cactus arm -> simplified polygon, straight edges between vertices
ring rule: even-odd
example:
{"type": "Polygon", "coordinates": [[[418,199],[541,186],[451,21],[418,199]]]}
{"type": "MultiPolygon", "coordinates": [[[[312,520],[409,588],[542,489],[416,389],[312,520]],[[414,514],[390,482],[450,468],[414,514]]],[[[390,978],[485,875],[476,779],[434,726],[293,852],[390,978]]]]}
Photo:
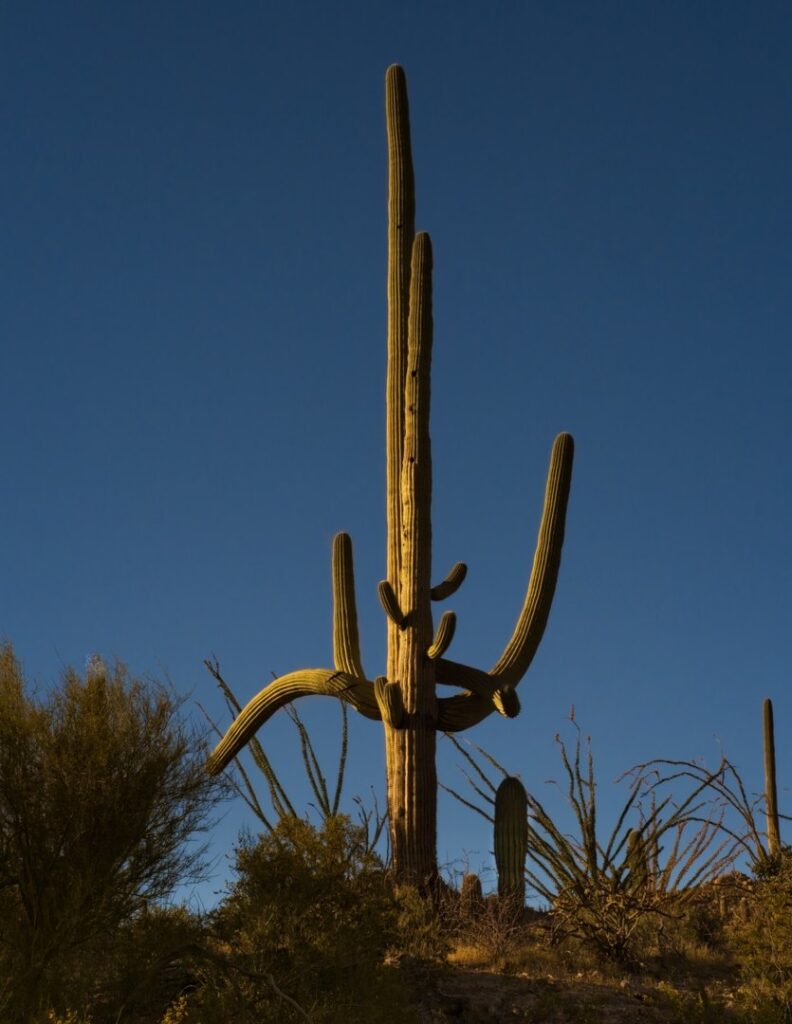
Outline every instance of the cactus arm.
{"type": "Polygon", "coordinates": [[[403,629],[406,623],[406,617],[402,611],[393,588],[388,580],[382,580],[378,585],[378,596],[381,604],[390,622],[399,630],[403,629]]]}
{"type": "MultiPolygon", "coordinates": [[[[401,472],[404,443],[404,404],[408,338],[409,295],[412,249],[415,232],[415,192],[406,79],[403,69],[397,64],[386,71],[386,123],[388,158],[388,271],[387,284],[388,318],[386,395],[386,491],[387,513],[387,579],[393,589],[398,588],[401,575],[401,472]]],[[[398,665],[399,627],[391,617],[388,627],[388,678],[396,678],[398,665]]]]}
{"type": "Polygon", "coordinates": [[[436,602],[444,600],[452,595],[458,590],[465,578],[467,573],[467,567],[465,563],[457,562],[452,568],[444,580],[440,583],[431,588],[430,593],[431,600],[436,602]]]}
{"type": "Polygon", "coordinates": [[[772,701],[768,698],[763,701],[763,734],[766,816],[768,849],[770,857],[775,857],[780,853],[781,849],[776,777],[773,710],[772,701]]]}
{"type": "Polygon", "coordinates": [[[399,682],[388,682],[385,676],[375,678],[374,685],[374,695],[383,721],[392,728],[397,729],[402,726],[404,718],[404,708],[399,682]]]}
{"type": "Polygon", "coordinates": [[[333,603],[333,632],[334,664],[337,669],[357,678],[366,679],[361,659],[355,593],[353,560],[351,539],[347,533],[339,533],[334,537],[332,557],[333,603]]]}
{"type": "Polygon", "coordinates": [[[297,698],[308,695],[325,695],[337,697],[348,702],[366,717],[379,720],[381,716],[375,699],[371,683],[365,683],[343,672],[326,669],[304,669],[280,677],[265,687],[250,700],[230,726],[208,760],[207,771],[214,776],[222,771],[263,724],[278,710],[297,698]]]}
{"type": "Polygon", "coordinates": [[[437,628],[433,642],[427,650],[427,657],[433,660],[439,659],[445,652],[451,644],[455,632],[456,624],[456,617],[455,613],[451,611],[447,611],[443,615],[437,628]]]}
{"type": "Polygon", "coordinates": [[[555,440],[552,448],[542,517],[532,571],[523,607],[511,638],[498,662],[489,673],[442,659],[437,662],[437,681],[463,687],[467,692],[439,700],[438,728],[448,732],[458,732],[478,724],[494,710],[512,718],[520,711],[515,687],[527,670],[534,656],[545,629],[558,575],[564,532],[566,510],[570,487],[574,445],[571,435],[562,432],[555,440]]]}
{"type": "Polygon", "coordinates": [[[458,695],[445,699],[447,707],[449,702],[456,702],[459,708],[477,709],[481,704],[481,715],[471,724],[475,724],[494,710],[506,717],[515,717],[519,712],[519,702],[514,688],[508,685],[502,686],[488,673],[464,664],[441,658],[436,663],[437,681],[442,684],[459,686],[472,693],[458,695]],[[478,697],[479,701],[470,700],[473,696],[478,697]]]}
{"type": "Polygon", "coordinates": [[[565,519],[570,486],[574,447],[572,436],[566,432],[557,436],[552,447],[542,516],[532,570],[523,607],[511,638],[491,673],[501,684],[509,683],[515,687],[527,670],[535,654],[545,629],[557,581],[564,535],[565,519]]]}

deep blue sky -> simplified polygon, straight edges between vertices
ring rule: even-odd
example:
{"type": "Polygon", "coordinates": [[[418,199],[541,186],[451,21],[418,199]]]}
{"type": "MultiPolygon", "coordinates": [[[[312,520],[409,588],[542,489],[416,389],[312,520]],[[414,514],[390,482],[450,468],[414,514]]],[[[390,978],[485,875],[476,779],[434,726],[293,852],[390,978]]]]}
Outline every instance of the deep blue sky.
{"type": "MultiPolygon", "coordinates": [[[[469,579],[450,604],[460,617],[451,656],[488,668],[498,657],[519,609],[531,562],[551,439],[562,428],[576,435],[577,454],[563,566],[548,632],[521,690],[523,714],[512,723],[493,717],[469,735],[491,749],[560,815],[563,800],[544,784],[559,773],[554,737],[572,706],[595,746],[605,822],[613,809],[609,780],[633,763],[653,756],[717,758],[719,741],[755,789],[761,785],[760,702],[775,699],[780,782],[792,785],[790,664],[790,427],[792,12],[787,3],[166,3],[26,3],[0,12],[2,348],[0,632],[12,640],[30,678],[45,687],[93,651],[124,659],[136,673],[165,674],[219,716],[220,704],[201,660],[214,651],[241,698],[250,697],[271,675],[330,661],[330,540],[342,528],[354,536],[364,659],[372,676],[383,670],[385,629],[374,586],[384,574],[385,164],[383,75],[394,60],[406,66],[411,100],[419,228],[431,231],[435,248],[434,519],[436,577],[459,558],[469,564],[469,579]]],[[[489,863],[487,828],[461,807],[441,800],[440,859],[489,863]]],[[[348,795],[383,789],[381,728],[355,719],[348,795]]],[[[279,715],[260,736],[300,802],[307,799],[292,726],[279,715]]],[[[301,704],[331,767],[339,714],[331,701],[301,704]]],[[[233,807],[214,832],[216,856],[230,850],[247,813],[233,807]]],[[[441,779],[459,784],[456,755],[441,754],[441,779]]],[[[228,872],[221,858],[206,903],[228,872]]]]}

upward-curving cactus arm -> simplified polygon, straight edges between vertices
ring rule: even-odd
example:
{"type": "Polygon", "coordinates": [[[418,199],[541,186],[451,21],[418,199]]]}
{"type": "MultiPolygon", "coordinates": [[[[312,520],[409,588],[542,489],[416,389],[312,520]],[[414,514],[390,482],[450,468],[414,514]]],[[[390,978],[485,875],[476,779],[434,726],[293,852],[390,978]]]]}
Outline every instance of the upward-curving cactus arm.
{"type": "Polygon", "coordinates": [[[345,533],[339,533],[334,537],[332,561],[333,599],[333,634],[334,662],[336,669],[363,680],[367,679],[361,661],[355,593],[352,545],[349,535],[345,533]]]}
{"type": "Polygon", "coordinates": [[[542,516],[530,579],[523,607],[511,638],[500,658],[490,673],[503,684],[517,685],[527,670],[541,641],[547,622],[557,581],[564,536],[566,512],[570,488],[574,448],[573,437],[567,433],[560,433],[552,445],[542,516]]]}

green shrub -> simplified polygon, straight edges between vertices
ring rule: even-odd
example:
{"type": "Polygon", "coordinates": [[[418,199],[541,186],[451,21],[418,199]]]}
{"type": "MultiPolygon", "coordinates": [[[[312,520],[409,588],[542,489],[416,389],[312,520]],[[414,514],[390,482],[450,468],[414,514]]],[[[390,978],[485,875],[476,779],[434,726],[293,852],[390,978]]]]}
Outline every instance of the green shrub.
{"type": "Polygon", "coordinates": [[[214,961],[204,974],[202,988],[195,994],[196,1020],[248,1022],[309,1020],[313,1023],[410,1021],[407,990],[399,969],[385,964],[386,953],[399,939],[399,908],[379,859],[368,850],[364,831],[342,816],[326,819],[319,828],[300,818],[284,818],[271,833],[242,843],[237,852],[237,881],[214,917],[214,961]]]}
{"type": "Polygon", "coordinates": [[[786,847],[776,859],[773,869],[755,880],[753,892],[745,907],[745,921],[736,915],[730,923],[730,938],[741,965],[740,1000],[750,1021],[760,1024],[786,1024],[792,1020],[792,851],[786,847]]]}

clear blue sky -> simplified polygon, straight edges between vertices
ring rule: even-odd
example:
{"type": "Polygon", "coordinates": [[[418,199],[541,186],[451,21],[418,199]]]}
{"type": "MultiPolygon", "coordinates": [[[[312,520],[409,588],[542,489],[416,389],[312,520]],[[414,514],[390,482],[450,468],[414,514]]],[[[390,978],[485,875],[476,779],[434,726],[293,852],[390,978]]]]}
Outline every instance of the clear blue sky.
{"type": "MultiPolygon", "coordinates": [[[[519,609],[531,562],[551,439],[562,428],[576,435],[577,455],[561,578],[545,641],[521,689],[523,712],[514,722],[492,717],[471,734],[561,813],[562,799],[544,784],[559,773],[554,738],[572,704],[597,756],[605,821],[613,809],[609,780],[635,762],[654,756],[717,758],[719,741],[756,790],[761,786],[760,702],[775,699],[780,783],[792,786],[790,479],[792,11],[787,3],[185,3],[31,3],[0,12],[2,348],[0,628],[42,688],[94,651],[124,659],[135,672],[164,674],[219,716],[221,705],[201,660],[214,651],[240,697],[248,698],[275,672],[330,664],[330,541],[344,528],[354,539],[364,657],[372,675],[384,670],[384,622],[374,588],[384,574],[385,166],[383,75],[392,61],[404,64],[410,88],[419,227],[432,233],[436,261],[433,412],[435,565],[438,578],[458,559],[468,562],[469,578],[450,604],[459,615],[452,656],[488,668],[498,657],[519,609]]],[[[439,841],[440,859],[489,863],[487,826],[443,797],[439,841]]],[[[382,737],[377,724],[354,720],[348,795],[383,789],[382,737]]],[[[279,715],[260,735],[299,801],[307,799],[291,724],[279,715]]],[[[248,815],[232,806],[214,832],[217,876],[199,895],[209,904],[228,871],[223,858],[248,815]]],[[[328,766],[334,758],[338,712],[332,701],[302,702],[328,766]]],[[[457,756],[441,753],[440,778],[458,784],[457,756]]]]}

